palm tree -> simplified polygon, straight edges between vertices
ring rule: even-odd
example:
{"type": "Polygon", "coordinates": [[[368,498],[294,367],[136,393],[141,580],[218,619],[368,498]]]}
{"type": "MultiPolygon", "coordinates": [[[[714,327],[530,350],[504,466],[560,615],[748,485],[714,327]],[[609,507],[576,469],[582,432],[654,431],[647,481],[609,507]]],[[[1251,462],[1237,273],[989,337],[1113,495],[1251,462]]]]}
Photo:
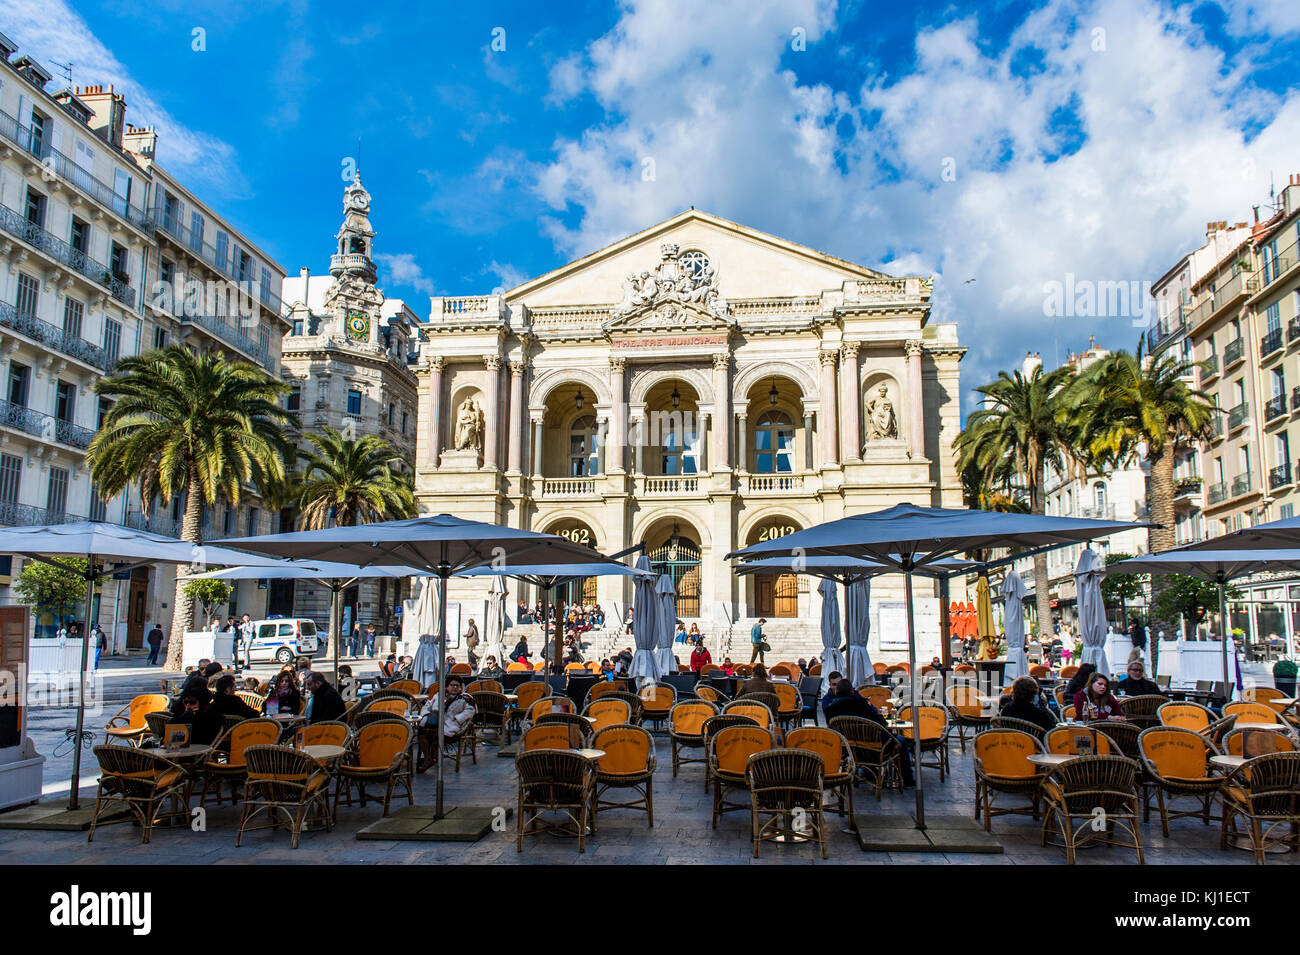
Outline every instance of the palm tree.
{"type": "MultiPolygon", "coordinates": [[[[237,504],[244,484],[258,486],[283,477],[287,444],[280,429],[288,419],[276,399],[288,389],[256,366],[214,353],[200,354],[181,344],[119,360],[115,373],[94,383],[96,394],[113,401],[86,454],[92,478],[105,500],[137,483],[145,514],[156,497],[166,504],[176,497],[185,499],[181,540],[200,544],[203,509],[222,499],[237,504]]],[[[183,634],[192,627],[193,601],[185,592],[186,577],[178,572],[167,667],[181,668],[183,634]]]]}
{"type": "MultiPolygon", "coordinates": [[[[1028,512],[1039,515],[1045,514],[1045,485],[1048,466],[1062,472],[1068,462],[1073,430],[1067,410],[1067,395],[1074,371],[1068,366],[1047,373],[1036,367],[1030,374],[1000,372],[998,380],[977,390],[986,397],[984,405],[969,415],[966,425],[953,444],[959,455],[958,467],[969,485],[968,473],[980,476],[976,483],[1007,492],[1014,499],[1021,494],[1027,495],[1028,512]]],[[[1034,555],[1035,593],[1039,628],[1050,627],[1052,621],[1046,555],[1034,555]]]]}
{"type": "MultiPolygon", "coordinates": [[[[337,526],[348,526],[416,516],[413,481],[409,477],[394,470],[394,466],[400,466],[406,461],[388,442],[377,436],[368,435],[355,440],[328,426],[319,434],[310,434],[306,437],[314,449],[303,452],[304,470],[299,485],[300,525],[308,530],[328,527],[332,519],[337,526]]],[[[329,633],[324,653],[329,656],[339,623],[339,601],[337,595],[331,604],[329,633]]]]}
{"type": "MultiPolygon", "coordinates": [[[[1199,439],[1207,438],[1215,410],[1205,393],[1186,384],[1199,363],[1183,359],[1169,350],[1159,356],[1144,355],[1141,340],[1135,353],[1117,351],[1088,369],[1079,381],[1090,397],[1082,424],[1084,442],[1095,457],[1117,461],[1129,460],[1144,449],[1149,469],[1148,505],[1154,526],[1148,530],[1148,546],[1151,553],[1175,547],[1174,469],[1179,455],[1192,448],[1199,439]]],[[[1152,576],[1152,605],[1167,581],[1159,575],[1152,576]]],[[[1173,631],[1171,621],[1151,621],[1151,629],[1173,631]]]]}

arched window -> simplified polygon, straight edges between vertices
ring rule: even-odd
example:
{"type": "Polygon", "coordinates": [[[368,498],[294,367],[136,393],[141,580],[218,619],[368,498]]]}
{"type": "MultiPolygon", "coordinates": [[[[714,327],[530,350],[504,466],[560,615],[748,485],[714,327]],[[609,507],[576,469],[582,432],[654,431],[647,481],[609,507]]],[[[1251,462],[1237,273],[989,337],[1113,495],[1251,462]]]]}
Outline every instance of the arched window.
{"type": "Polygon", "coordinates": [[[793,473],[794,426],[789,416],[781,412],[766,412],[760,417],[755,428],[754,448],[755,452],[755,474],[793,473]]]}
{"type": "Polygon", "coordinates": [[[1094,492],[1094,505],[1098,512],[1099,516],[1104,513],[1107,503],[1107,494],[1105,485],[1100,482],[1094,485],[1093,494],[1094,492]]]}
{"type": "Polygon", "coordinates": [[[674,413],[663,416],[660,426],[662,446],[661,463],[661,474],[666,475],[693,475],[698,473],[698,434],[694,431],[687,431],[684,427],[687,417],[674,413]]]}
{"type": "Polygon", "coordinates": [[[587,415],[576,420],[571,427],[569,435],[569,465],[568,476],[573,477],[583,477],[597,475],[599,467],[599,445],[600,437],[595,416],[587,415]]]}

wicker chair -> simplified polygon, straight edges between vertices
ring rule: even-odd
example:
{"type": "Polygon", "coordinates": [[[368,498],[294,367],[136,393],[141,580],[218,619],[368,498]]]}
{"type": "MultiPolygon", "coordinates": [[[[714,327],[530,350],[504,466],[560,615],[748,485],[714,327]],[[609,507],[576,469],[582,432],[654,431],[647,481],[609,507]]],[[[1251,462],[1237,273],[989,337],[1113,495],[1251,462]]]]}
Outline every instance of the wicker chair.
{"type": "Polygon", "coordinates": [[[798,687],[792,684],[776,683],[776,694],[778,701],[776,713],[780,725],[784,728],[788,728],[793,724],[797,725],[802,722],[803,706],[798,687]]]}
{"type": "Polygon", "coordinates": [[[577,836],[580,853],[585,851],[586,837],[595,799],[596,766],[594,762],[574,752],[554,749],[536,749],[520,753],[515,762],[518,778],[517,827],[517,852],[523,852],[524,835],[539,832],[556,832],[577,836]],[[564,819],[559,822],[545,818],[547,813],[561,813],[564,819]]]}
{"type": "Polygon", "coordinates": [[[304,825],[318,813],[327,830],[332,829],[332,816],[329,808],[328,793],[330,776],[319,764],[302,752],[291,747],[276,745],[250,745],[244,751],[248,772],[236,845],[241,845],[245,831],[279,827],[281,817],[288,821],[292,835],[291,848],[297,849],[304,825]],[[249,822],[264,813],[270,818],[264,826],[250,826],[249,822]]]}
{"type": "Polygon", "coordinates": [[[124,741],[133,746],[139,746],[151,733],[146,719],[147,714],[167,711],[171,702],[164,694],[143,694],[135,697],[112,718],[105,727],[106,741],[124,741]]]}
{"type": "Polygon", "coordinates": [[[822,804],[824,784],[822,758],[817,753],[796,749],[779,749],[754,753],[748,760],[746,778],[750,794],[751,829],[754,846],[754,857],[758,857],[761,841],[784,837],[808,837],[808,831],[796,828],[795,819],[802,819],[808,822],[820,848],[822,859],[827,858],[826,834],[822,804]]]}
{"type": "Polygon", "coordinates": [[[168,711],[159,711],[145,714],[144,719],[148,730],[145,735],[134,741],[135,745],[145,747],[162,746],[164,743],[165,727],[168,722],[175,722],[175,718],[168,711]]]}
{"type": "Polygon", "coordinates": [[[333,809],[336,815],[340,796],[346,796],[348,806],[352,805],[352,787],[356,787],[362,808],[366,805],[368,784],[383,784],[385,788],[383,816],[388,814],[394,789],[399,784],[405,788],[409,804],[413,805],[411,744],[414,731],[410,724],[401,720],[383,720],[368,724],[358,732],[353,750],[337,767],[333,809]]]}
{"type": "Polygon", "coordinates": [[[669,715],[676,701],[676,693],[674,687],[668,684],[649,684],[641,689],[638,695],[641,701],[640,720],[641,724],[650,723],[661,731],[665,729],[669,720],[669,715]]]}
{"type": "Polygon", "coordinates": [[[623,699],[608,698],[608,694],[605,698],[601,698],[588,702],[584,710],[583,715],[592,719],[592,727],[597,732],[610,726],[628,724],[632,723],[630,703],[623,699]]]}
{"type": "Polygon", "coordinates": [[[407,679],[405,680],[397,680],[390,683],[384,688],[385,690],[402,692],[410,696],[422,694],[423,688],[419,682],[415,680],[407,679]]]}
{"type": "MultiPolygon", "coordinates": [[[[1257,748],[1261,741],[1268,750],[1264,754],[1256,751],[1255,755],[1266,755],[1271,752],[1291,752],[1300,751],[1300,747],[1292,736],[1280,732],[1264,731],[1254,733],[1253,743],[1257,748]]],[[[1245,748],[1246,735],[1254,731],[1233,729],[1224,735],[1222,748],[1223,752],[1228,755],[1241,756],[1245,748]]]]}
{"type": "Polygon", "coordinates": [[[1227,848],[1229,838],[1249,837],[1257,864],[1264,865],[1267,850],[1275,846],[1284,846],[1291,851],[1300,850],[1300,752],[1266,754],[1249,760],[1227,777],[1223,791],[1224,815],[1220,847],[1227,848]],[[1246,832],[1238,832],[1237,819],[1244,824],[1246,832]]]}
{"type": "Polygon", "coordinates": [[[752,691],[752,692],[740,694],[733,703],[745,702],[762,704],[769,709],[773,721],[779,720],[780,705],[780,698],[774,693],[752,691]]]}
{"type": "Polygon", "coordinates": [[[866,684],[856,688],[856,692],[862,697],[866,699],[881,713],[887,716],[892,713],[894,705],[894,698],[891,688],[875,684],[866,684]]]}
{"type": "Polygon", "coordinates": [[[1093,842],[1117,846],[1133,846],[1136,850],[1139,864],[1145,863],[1138,817],[1138,798],[1136,784],[1137,765],[1126,757],[1097,755],[1071,759],[1053,768],[1042,782],[1043,817],[1041,844],[1045,846],[1051,832],[1059,832],[1065,844],[1068,864],[1074,864],[1076,847],[1093,842]],[[1100,829],[1094,828],[1098,817],[1105,819],[1105,826],[1100,829]],[[1122,841],[1118,838],[1120,830],[1132,839],[1122,841]]]}
{"type": "Polygon", "coordinates": [[[362,729],[376,722],[390,722],[396,720],[406,721],[403,717],[396,717],[392,714],[381,710],[365,711],[357,714],[347,721],[354,734],[358,734],[362,729]]]}
{"type": "Polygon", "coordinates": [[[282,729],[278,722],[269,718],[246,719],[225,732],[214,744],[211,752],[199,770],[203,779],[199,807],[204,806],[210,789],[215,788],[218,806],[222,804],[221,783],[229,781],[232,788],[231,802],[234,802],[234,787],[247,781],[247,768],[245,751],[249,745],[273,745],[277,743],[282,729]]]}
{"type": "Polygon", "coordinates": [[[378,700],[367,704],[362,712],[369,713],[382,713],[391,718],[404,719],[408,718],[412,711],[412,705],[409,697],[405,699],[395,697],[378,700]]]}
{"type": "Polygon", "coordinates": [[[695,690],[697,698],[712,703],[716,706],[721,706],[727,702],[729,702],[729,698],[715,687],[703,681],[696,685],[695,690]]]}
{"type": "Polygon", "coordinates": [[[260,713],[264,704],[267,696],[258,692],[243,690],[239,690],[235,695],[251,708],[260,713]]]}
{"type": "Polygon", "coordinates": [[[519,752],[526,752],[538,749],[574,749],[571,728],[565,724],[557,721],[549,723],[531,727],[522,734],[519,752]]]}
{"type": "Polygon", "coordinates": [[[1136,725],[1127,722],[1106,720],[1090,722],[1088,726],[1097,730],[1109,740],[1113,751],[1134,761],[1139,766],[1136,779],[1143,808],[1143,822],[1149,821],[1150,800],[1154,785],[1140,752],[1140,735],[1143,730],[1136,725]]]}
{"type": "Polygon", "coordinates": [[[699,758],[686,758],[681,755],[682,749],[697,749],[704,750],[703,726],[706,720],[718,714],[718,710],[714,704],[699,699],[676,703],[670,712],[668,722],[672,762],[672,775],[676,777],[679,767],[687,763],[703,763],[707,765],[707,751],[699,758]]]}
{"type": "Polygon", "coordinates": [[[470,693],[487,692],[492,692],[504,694],[503,685],[498,681],[490,679],[480,679],[471,682],[464,687],[464,692],[470,693]]]}
{"type": "Polygon", "coordinates": [[[96,827],[105,811],[112,807],[124,806],[143,830],[142,844],[149,844],[154,823],[160,819],[189,820],[188,798],[190,779],[184,768],[153,751],[123,746],[99,745],[93,751],[101,769],[87,842],[93,841],[96,827]],[[163,807],[170,801],[171,811],[163,812],[163,807]]]}
{"type": "Polygon", "coordinates": [[[823,761],[822,773],[824,790],[833,794],[837,801],[837,814],[846,817],[850,825],[854,825],[854,810],[853,791],[857,768],[852,749],[847,739],[837,731],[820,727],[797,727],[787,734],[785,744],[787,748],[805,750],[817,754],[823,761]]]}
{"type": "Polygon", "coordinates": [[[946,706],[931,704],[920,704],[914,711],[910,705],[899,709],[899,718],[904,721],[915,723],[914,728],[902,729],[902,735],[906,745],[911,745],[915,734],[919,731],[922,759],[926,753],[936,754],[934,762],[921,765],[939,769],[941,781],[945,780],[949,770],[948,747],[948,735],[951,727],[950,714],[946,706]]]}
{"type": "Polygon", "coordinates": [[[520,684],[515,690],[516,699],[513,707],[508,715],[511,722],[512,730],[516,732],[520,731],[524,719],[535,702],[543,697],[551,695],[552,689],[548,682],[541,680],[532,680],[520,684]]]}
{"type": "Polygon", "coordinates": [[[763,702],[748,698],[741,698],[724,705],[721,712],[725,714],[746,716],[766,729],[770,729],[774,720],[773,710],[763,702]]]}
{"type": "Polygon", "coordinates": [[[749,758],[756,753],[772,750],[774,743],[770,730],[762,727],[748,726],[731,726],[712,734],[710,739],[709,760],[709,775],[714,785],[712,827],[717,828],[718,818],[726,812],[751,808],[747,803],[729,802],[725,798],[728,792],[735,790],[748,790],[747,766],[749,758]]]}
{"type": "Polygon", "coordinates": [[[708,792],[711,780],[708,756],[711,751],[713,737],[723,729],[734,726],[761,726],[753,717],[740,714],[722,714],[707,718],[702,725],[702,737],[706,755],[704,783],[704,791],[708,792]]]}
{"type": "Polygon", "coordinates": [[[1143,731],[1139,738],[1139,750],[1158,803],[1163,835],[1169,837],[1169,819],[1198,816],[1209,826],[1213,801],[1220,796],[1226,777],[1209,772],[1209,758],[1220,753],[1219,748],[1202,734],[1171,726],[1157,726],[1143,731]],[[1170,806],[1181,797],[1191,797],[1199,803],[1195,810],[1173,810],[1170,806]]]}
{"type": "Polygon", "coordinates": [[[951,710],[956,713],[953,723],[956,729],[962,753],[965,754],[966,730],[970,728],[972,738],[989,727],[992,717],[985,714],[982,700],[977,687],[969,683],[951,685],[944,695],[951,710]]]}
{"type": "Polygon", "coordinates": [[[1157,708],[1157,716],[1161,725],[1185,729],[1202,733],[1220,718],[1203,705],[1191,702],[1167,702],[1157,708]]]}
{"type": "Polygon", "coordinates": [[[1012,730],[1029,734],[1045,746],[1047,730],[1035,723],[1001,715],[992,717],[989,728],[1012,730]]]}
{"type": "Polygon", "coordinates": [[[899,792],[903,792],[902,749],[898,739],[879,724],[861,717],[841,716],[831,718],[829,728],[843,736],[849,744],[857,769],[863,772],[873,784],[878,802],[886,785],[897,788],[899,792]]]}
{"type": "Polygon", "coordinates": [[[624,701],[628,705],[630,715],[627,722],[634,725],[640,725],[642,721],[641,716],[641,698],[635,693],[624,690],[606,692],[598,699],[602,701],[611,699],[624,701]]]}
{"type": "Polygon", "coordinates": [[[625,692],[626,685],[619,682],[603,680],[592,685],[587,694],[586,701],[587,705],[600,699],[610,693],[625,692]]]}
{"type": "Polygon", "coordinates": [[[341,721],[332,720],[310,724],[301,728],[303,733],[302,746],[328,745],[348,748],[352,741],[352,730],[347,724],[341,721]]]}
{"type": "Polygon", "coordinates": [[[534,725],[537,727],[559,725],[567,728],[569,744],[567,748],[574,749],[590,748],[593,731],[592,724],[584,717],[569,713],[553,713],[544,714],[538,717],[534,725]]]}
{"type": "Polygon", "coordinates": [[[649,827],[653,828],[653,777],[656,767],[656,753],[652,735],[642,727],[620,724],[601,729],[595,735],[592,745],[606,754],[597,760],[592,813],[592,832],[596,827],[596,818],[599,811],[621,808],[644,810],[647,814],[649,827]],[[633,790],[636,795],[627,801],[601,801],[607,792],[617,790],[633,790]]]}
{"type": "MultiPolygon", "coordinates": [[[[491,736],[497,745],[509,745],[512,738],[508,714],[509,710],[509,702],[501,692],[485,688],[470,693],[474,704],[474,715],[473,719],[476,740],[486,742],[486,736],[491,736]]],[[[494,681],[479,681],[485,683],[494,681]]]]}
{"type": "Polygon", "coordinates": [[[1118,698],[1121,710],[1127,720],[1144,729],[1157,725],[1161,722],[1158,711],[1164,704],[1168,702],[1166,697],[1154,694],[1118,698]]]}
{"type": "Polygon", "coordinates": [[[991,831],[991,819],[994,815],[1015,814],[1030,814],[1036,821],[1039,817],[1042,777],[1034,764],[1028,761],[1029,756],[1042,752],[1042,743],[1031,735],[1012,729],[990,729],[975,738],[973,742],[974,769],[976,782],[975,793],[975,817],[978,821],[982,811],[985,831],[991,831]],[[1029,797],[1031,804],[1028,809],[1022,807],[1012,808],[995,806],[996,794],[1021,795],[1029,797]]]}
{"type": "Polygon", "coordinates": [[[1116,748],[1111,739],[1097,727],[1091,726],[1063,725],[1055,728],[1047,733],[1045,743],[1046,751],[1051,754],[1076,756],[1085,755],[1112,755],[1116,748]],[[1092,752],[1079,753],[1075,744],[1075,732],[1079,729],[1089,729],[1094,731],[1089,734],[1092,752]]]}

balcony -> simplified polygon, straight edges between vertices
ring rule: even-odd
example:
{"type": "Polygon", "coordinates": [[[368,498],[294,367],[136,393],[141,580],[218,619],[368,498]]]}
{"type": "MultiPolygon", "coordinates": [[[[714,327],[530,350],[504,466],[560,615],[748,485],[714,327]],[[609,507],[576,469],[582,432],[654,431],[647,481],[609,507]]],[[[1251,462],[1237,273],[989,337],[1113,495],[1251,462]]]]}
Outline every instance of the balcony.
{"type": "Polygon", "coordinates": [[[1283,330],[1279,327],[1265,334],[1260,343],[1260,354],[1261,360],[1276,352],[1281,351],[1284,345],[1283,334],[1283,330]]]}
{"type": "Polygon", "coordinates": [[[1265,405],[1264,419],[1268,421],[1287,414],[1287,396],[1284,394],[1279,394],[1270,399],[1265,405]]]}
{"type": "Polygon", "coordinates": [[[1227,487],[1225,483],[1220,482],[1210,486],[1208,490],[1206,499],[1208,507],[1212,507],[1226,500],[1227,496],[1227,487]]]}
{"type": "Polygon", "coordinates": [[[646,496],[674,496],[693,495],[698,493],[700,489],[700,480],[698,476],[675,476],[653,477],[648,476],[643,479],[642,494],[646,496]]]}
{"type": "Polygon", "coordinates": [[[181,521],[154,514],[146,518],[141,512],[129,511],[126,516],[125,526],[137,530],[147,531],[163,535],[168,537],[179,538],[181,531],[181,521]]]}
{"type": "Polygon", "coordinates": [[[744,479],[743,493],[756,495],[790,493],[802,493],[805,489],[805,476],[793,474],[774,474],[770,475],[749,475],[744,479]]]}
{"type": "Polygon", "coordinates": [[[1174,487],[1174,493],[1175,499],[1191,497],[1199,494],[1202,488],[1202,479],[1198,477],[1176,479],[1174,487]]]}
{"type": "Polygon", "coordinates": [[[227,323],[226,316],[192,315],[176,316],[177,321],[183,324],[195,325],[202,328],[211,335],[250,358],[269,372],[275,373],[275,363],[268,350],[227,323]]]}
{"type": "Polygon", "coordinates": [[[1198,321],[1213,317],[1230,306],[1238,303],[1258,290],[1259,282],[1252,272],[1240,268],[1224,283],[1210,293],[1208,301],[1210,302],[1208,313],[1198,316],[1198,321]]]}
{"type": "Polygon", "coordinates": [[[573,478],[544,478],[542,482],[542,498],[593,498],[597,496],[595,478],[585,477],[573,478]]]}
{"type": "Polygon", "coordinates": [[[88,171],[38,137],[32,136],[32,131],[4,112],[0,112],[0,136],[18,146],[90,198],[142,229],[148,229],[148,217],[145,210],[119,194],[108,184],[96,178],[88,171]]]}
{"type": "Polygon", "coordinates": [[[1224,423],[1222,415],[1216,410],[1210,420],[1209,429],[1212,441],[1220,439],[1224,436],[1224,423]]]}
{"type": "Polygon", "coordinates": [[[1290,271],[1297,264],[1300,242],[1293,242],[1288,246],[1282,249],[1272,260],[1263,271],[1259,288],[1260,292],[1271,286],[1290,271]]]}
{"type": "Polygon", "coordinates": [[[18,430],[37,437],[45,437],[45,416],[35,410],[8,401],[0,400],[0,425],[18,430]]]}
{"type": "Polygon", "coordinates": [[[221,253],[201,236],[191,231],[172,214],[161,208],[157,207],[150,211],[150,219],[154,228],[172,238],[181,249],[194,255],[238,285],[242,289],[256,290],[256,298],[268,309],[279,315],[283,306],[277,290],[263,287],[249,275],[239,271],[237,262],[229,252],[221,253]]]}
{"type": "Polygon", "coordinates": [[[1233,479],[1231,487],[1231,496],[1235,498],[1250,493],[1252,489],[1252,476],[1249,472],[1233,479]]]}
{"type": "Polygon", "coordinates": [[[1184,330],[1185,326],[1182,319],[1181,306],[1178,312],[1169,316],[1164,322],[1159,322],[1146,332],[1148,352],[1155,353],[1166,344],[1180,335],[1184,330]]]}
{"type": "Polygon", "coordinates": [[[1095,519],[1114,520],[1116,511],[1114,504],[1106,504],[1101,506],[1084,506],[1080,508],[1080,516],[1089,519],[1095,519]]]}
{"type": "Polygon", "coordinates": [[[1287,340],[1288,344],[1295,342],[1298,339],[1300,339],[1300,316],[1295,316],[1288,322],[1287,331],[1287,340]]]}
{"type": "Polygon", "coordinates": [[[1244,402],[1231,409],[1228,413],[1228,431],[1230,432],[1242,426],[1246,423],[1249,413],[1249,407],[1248,403],[1244,402]]]}
{"type": "Polygon", "coordinates": [[[0,401],[0,425],[16,429],[43,440],[53,440],[83,451],[88,448],[94,436],[94,431],[77,425],[71,422],[21,405],[17,405],[7,401],[0,401]]]}
{"type": "Polygon", "coordinates": [[[14,305],[0,301],[0,326],[7,327],[41,343],[87,364],[107,372],[112,370],[115,363],[104,349],[98,347],[77,336],[73,335],[54,325],[27,314],[19,313],[14,305]]]}
{"type": "Polygon", "coordinates": [[[1292,483],[1291,474],[1291,469],[1289,463],[1283,463],[1271,469],[1269,473],[1269,486],[1270,490],[1275,490],[1292,483]]]}
{"type": "Polygon", "coordinates": [[[1201,361],[1203,380],[1209,380],[1218,376],[1220,370],[1219,355],[1215,354],[1209,356],[1201,361]]]}
{"type": "Polygon", "coordinates": [[[51,524],[73,523],[85,521],[86,517],[37,507],[9,502],[0,502],[0,525],[9,526],[41,526],[51,524]]]}
{"type": "Polygon", "coordinates": [[[1228,344],[1224,350],[1224,370],[1241,361],[1244,356],[1244,338],[1238,337],[1228,344]]]}
{"type": "Polygon", "coordinates": [[[132,309],[135,304],[136,292],[126,281],[111,274],[110,269],[28,219],[18,212],[0,204],[0,229],[33,246],[84,277],[108,289],[112,297],[132,309]]]}

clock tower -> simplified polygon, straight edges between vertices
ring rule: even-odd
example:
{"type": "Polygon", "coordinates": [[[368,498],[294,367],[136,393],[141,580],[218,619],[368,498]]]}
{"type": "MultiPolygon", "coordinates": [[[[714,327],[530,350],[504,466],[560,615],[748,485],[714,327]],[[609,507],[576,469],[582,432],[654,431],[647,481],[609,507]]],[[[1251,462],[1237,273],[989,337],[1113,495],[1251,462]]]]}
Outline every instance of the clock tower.
{"type": "Polygon", "coordinates": [[[330,272],[334,280],[325,297],[324,303],[332,334],[348,342],[363,345],[377,345],[380,309],[385,297],[375,286],[377,275],[372,255],[374,233],[369,220],[371,194],[363,187],[359,172],[345,190],[343,199],[344,221],[337,235],[337,250],[331,258],[330,272]]]}

